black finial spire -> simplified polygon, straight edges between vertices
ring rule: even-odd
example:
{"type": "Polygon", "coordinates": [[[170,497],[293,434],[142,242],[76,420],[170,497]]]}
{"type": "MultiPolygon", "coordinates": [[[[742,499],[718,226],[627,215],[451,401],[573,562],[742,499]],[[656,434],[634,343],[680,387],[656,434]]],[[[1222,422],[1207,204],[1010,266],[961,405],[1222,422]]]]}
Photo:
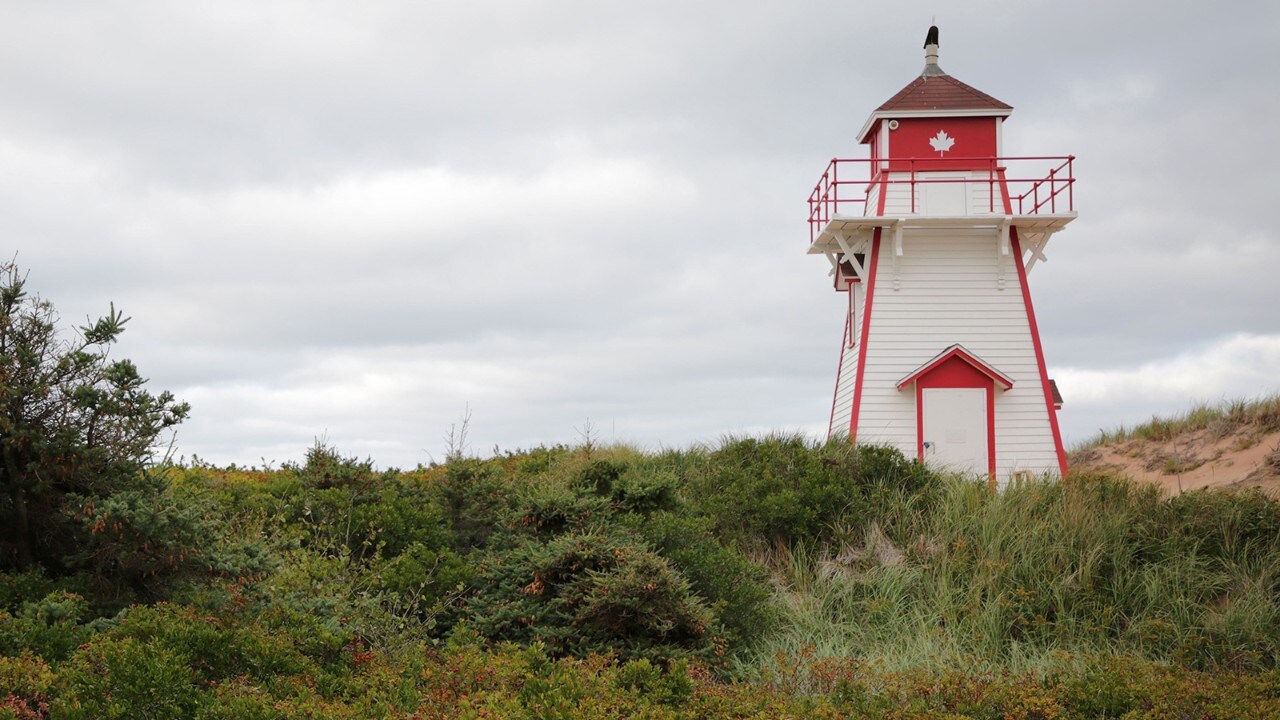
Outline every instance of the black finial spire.
{"type": "Polygon", "coordinates": [[[924,48],[925,50],[925,66],[922,72],[922,76],[937,76],[946,74],[938,65],[939,31],[935,23],[930,28],[926,37],[924,48]]]}
{"type": "Polygon", "coordinates": [[[926,48],[930,45],[939,45],[939,31],[937,25],[931,25],[927,34],[924,46],[926,48]]]}

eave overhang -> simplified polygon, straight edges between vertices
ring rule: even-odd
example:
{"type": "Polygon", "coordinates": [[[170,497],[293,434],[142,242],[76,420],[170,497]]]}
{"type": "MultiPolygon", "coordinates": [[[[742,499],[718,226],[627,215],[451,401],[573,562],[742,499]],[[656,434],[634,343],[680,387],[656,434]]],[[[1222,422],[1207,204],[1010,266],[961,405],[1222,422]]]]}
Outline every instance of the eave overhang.
{"type": "Polygon", "coordinates": [[[907,215],[862,216],[835,215],[826,225],[807,249],[809,254],[824,254],[841,252],[840,239],[847,241],[860,236],[867,237],[878,227],[893,231],[896,236],[906,230],[935,228],[976,229],[989,228],[995,230],[1011,227],[1017,228],[1020,235],[1027,233],[1054,234],[1078,216],[1076,212],[1068,213],[1008,215],[1001,214],[950,216],[907,215]]]}
{"type": "Polygon", "coordinates": [[[918,118],[990,117],[1007,117],[1013,113],[1012,108],[1006,109],[993,109],[951,110],[878,110],[872,113],[856,137],[858,144],[865,143],[867,137],[878,122],[882,120],[893,119],[918,118]]]}

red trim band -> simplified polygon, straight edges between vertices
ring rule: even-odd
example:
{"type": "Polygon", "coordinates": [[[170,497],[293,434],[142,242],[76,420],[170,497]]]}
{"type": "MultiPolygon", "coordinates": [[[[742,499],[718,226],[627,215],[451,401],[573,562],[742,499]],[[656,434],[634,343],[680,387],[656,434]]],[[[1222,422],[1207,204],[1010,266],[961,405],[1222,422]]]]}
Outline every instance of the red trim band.
{"type": "Polygon", "coordinates": [[[1026,275],[1021,247],[1016,227],[1010,227],[1010,242],[1021,288],[1034,349],[1047,412],[1052,432],[1060,470],[1062,477],[1066,477],[1068,470],[1067,458],[1061,437],[1042,348],[1026,275]]]}
{"type": "Polygon", "coordinates": [[[866,296],[863,309],[862,325],[858,356],[858,364],[851,413],[849,432],[850,442],[856,442],[857,430],[864,376],[870,325],[871,321],[882,228],[877,227],[874,232],[869,260],[870,266],[867,271],[866,296]]]}

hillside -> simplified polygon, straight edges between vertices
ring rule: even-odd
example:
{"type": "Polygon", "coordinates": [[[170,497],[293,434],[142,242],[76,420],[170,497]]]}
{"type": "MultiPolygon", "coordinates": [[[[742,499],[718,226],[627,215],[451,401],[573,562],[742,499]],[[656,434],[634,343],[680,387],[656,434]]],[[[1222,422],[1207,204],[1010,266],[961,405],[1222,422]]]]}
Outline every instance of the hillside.
{"type": "Polygon", "coordinates": [[[1271,494],[1280,493],[1280,395],[1255,401],[1236,401],[1214,406],[1204,405],[1194,408],[1183,415],[1166,419],[1155,418],[1145,424],[1100,435],[1072,453],[1070,460],[1073,471],[1107,473],[1157,485],[1168,495],[1203,488],[1259,488],[1271,494]]]}
{"type": "MultiPolygon", "coordinates": [[[[725,719],[743,717],[954,720],[993,718],[1059,719],[1280,718],[1280,503],[1262,493],[1210,491],[1162,497],[1154,487],[1101,473],[1025,483],[996,494],[970,478],[938,475],[887,448],[773,435],[663,452],[591,445],[541,447],[397,472],[317,444],[302,464],[270,469],[181,465],[155,467],[107,494],[72,498],[70,529],[82,549],[57,563],[0,566],[0,720],[150,718],[175,720],[581,718],[725,719]]],[[[1269,437],[1267,408],[1251,405],[1145,426],[1096,446],[1099,450],[1163,434],[1170,440],[1212,428],[1223,438],[1269,437]]]]}

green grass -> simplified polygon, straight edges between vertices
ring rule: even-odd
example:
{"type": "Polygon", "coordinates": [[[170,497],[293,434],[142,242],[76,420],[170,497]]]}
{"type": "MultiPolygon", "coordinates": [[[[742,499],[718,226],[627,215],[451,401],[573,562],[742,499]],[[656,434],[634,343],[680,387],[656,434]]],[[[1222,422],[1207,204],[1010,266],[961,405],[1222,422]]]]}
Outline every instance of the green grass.
{"type": "Polygon", "coordinates": [[[1111,430],[1102,430],[1098,435],[1079,444],[1073,451],[1138,439],[1161,442],[1172,439],[1182,434],[1211,428],[1221,438],[1242,427],[1255,426],[1262,432],[1280,431],[1280,394],[1273,394],[1252,400],[1236,399],[1215,404],[1199,403],[1184,413],[1164,418],[1154,416],[1148,422],[1128,428],[1121,426],[1111,430]]]}
{"type": "Polygon", "coordinates": [[[1173,501],[1162,500],[1155,489],[1108,478],[1077,478],[1070,483],[1035,482],[992,495],[983,484],[951,479],[942,486],[940,499],[896,534],[905,559],[889,566],[847,548],[801,549],[772,558],[779,581],[775,599],[783,609],[780,629],[758,649],[754,662],[811,651],[821,656],[854,658],[890,669],[961,665],[994,671],[1049,672],[1067,655],[1113,653],[1198,667],[1239,669],[1265,667],[1280,649],[1280,506],[1262,496],[1233,497],[1225,493],[1193,493],[1173,501]],[[862,558],[843,565],[832,560],[839,555],[862,558]]]}

